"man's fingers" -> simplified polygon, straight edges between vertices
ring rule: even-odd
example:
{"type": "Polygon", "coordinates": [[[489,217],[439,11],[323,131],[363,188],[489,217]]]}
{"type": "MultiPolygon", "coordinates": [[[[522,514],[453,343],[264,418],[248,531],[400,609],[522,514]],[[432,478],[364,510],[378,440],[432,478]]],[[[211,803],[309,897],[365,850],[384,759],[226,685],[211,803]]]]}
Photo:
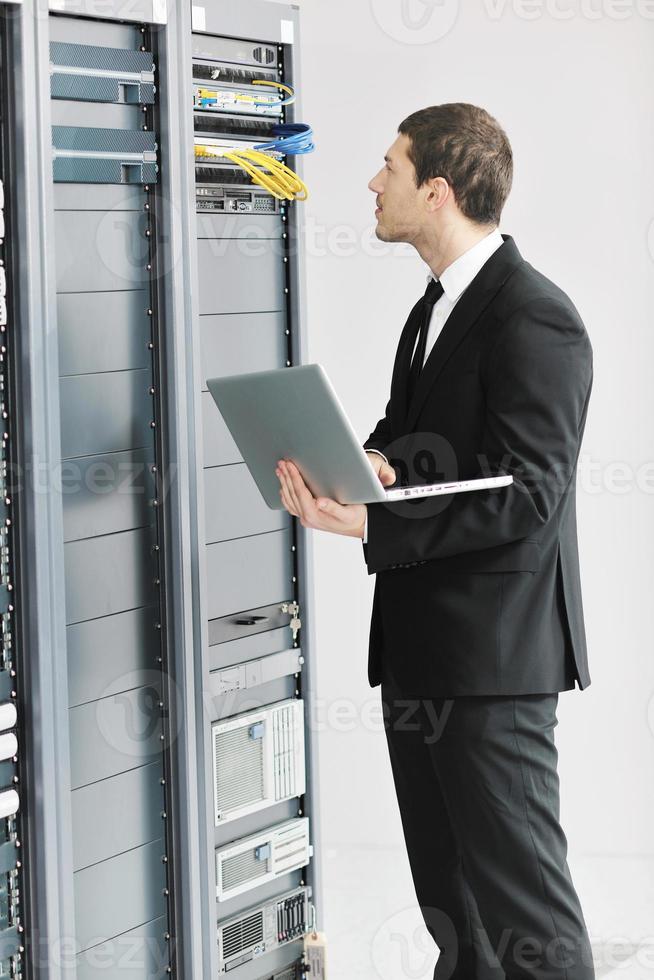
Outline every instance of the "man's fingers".
{"type": "Polygon", "coordinates": [[[299,516],[296,512],[290,499],[285,489],[282,487],[280,490],[280,494],[283,505],[288,512],[293,516],[297,517],[299,516]]]}
{"type": "Polygon", "coordinates": [[[278,467],[276,471],[281,487],[280,492],[282,503],[285,508],[292,516],[299,517],[299,513],[296,504],[293,500],[292,494],[290,490],[290,481],[287,475],[283,473],[281,467],[278,467]]]}
{"type": "Polygon", "coordinates": [[[298,495],[296,486],[289,468],[288,463],[282,462],[281,467],[282,473],[283,473],[284,485],[289,498],[296,512],[296,516],[303,516],[302,505],[298,495]]]}
{"type": "Polygon", "coordinates": [[[278,474],[288,501],[288,508],[290,513],[299,518],[305,518],[302,505],[297,492],[296,485],[293,480],[286,461],[280,461],[278,474]]]}
{"type": "Polygon", "coordinates": [[[305,518],[313,516],[315,512],[315,499],[305,483],[297,467],[290,461],[286,461],[285,468],[288,475],[291,495],[298,508],[301,515],[305,518]]]}
{"type": "Polygon", "coordinates": [[[383,486],[389,486],[396,482],[396,474],[394,469],[387,464],[383,463],[380,469],[379,476],[383,486]]]}

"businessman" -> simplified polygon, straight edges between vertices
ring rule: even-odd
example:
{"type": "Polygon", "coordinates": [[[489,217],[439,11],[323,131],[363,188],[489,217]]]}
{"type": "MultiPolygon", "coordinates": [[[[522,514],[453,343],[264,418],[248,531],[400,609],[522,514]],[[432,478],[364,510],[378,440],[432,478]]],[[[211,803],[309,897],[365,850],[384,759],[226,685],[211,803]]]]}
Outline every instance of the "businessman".
{"type": "Polygon", "coordinates": [[[412,309],[400,336],[386,411],[363,446],[383,485],[410,484],[510,473],[511,486],[390,504],[346,505],[312,496],[292,462],[278,461],[282,504],[303,526],[362,538],[368,573],[376,573],[368,661],[369,685],[380,685],[387,742],[411,870],[424,921],[440,951],[434,980],[590,980],[594,975],[587,930],[566,860],[567,842],[559,821],[559,787],[554,733],[559,692],[589,685],[576,531],[575,476],[592,383],[592,348],[582,321],[568,296],[523,259],[513,239],[498,232],[500,216],[512,183],[512,151],[505,132],[493,117],[478,107],[462,103],[431,106],[406,117],[369,188],[376,197],[377,237],[413,245],[429,269],[427,288],[412,309]]]}

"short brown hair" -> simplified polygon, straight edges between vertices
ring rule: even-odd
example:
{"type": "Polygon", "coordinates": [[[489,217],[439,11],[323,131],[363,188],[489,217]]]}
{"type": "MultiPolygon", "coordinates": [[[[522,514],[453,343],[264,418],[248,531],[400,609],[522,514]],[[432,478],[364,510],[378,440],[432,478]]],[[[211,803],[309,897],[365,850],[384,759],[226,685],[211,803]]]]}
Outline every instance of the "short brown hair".
{"type": "Polygon", "coordinates": [[[415,167],[417,187],[421,186],[429,179],[440,176],[452,187],[458,207],[471,220],[484,224],[498,224],[503,206],[511,189],[513,170],[512,150],[505,132],[496,120],[485,110],[467,103],[451,103],[428,107],[414,112],[400,123],[398,132],[409,137],[411,144],[408,154],[415,167]]]}

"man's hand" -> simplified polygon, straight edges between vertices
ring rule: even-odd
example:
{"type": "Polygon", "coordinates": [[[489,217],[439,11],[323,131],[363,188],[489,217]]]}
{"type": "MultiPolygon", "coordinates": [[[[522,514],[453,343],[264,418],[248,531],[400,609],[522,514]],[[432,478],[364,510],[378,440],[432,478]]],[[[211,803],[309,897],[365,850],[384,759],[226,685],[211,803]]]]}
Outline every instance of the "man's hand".
{"type": "Polygon", "coordinates": [[[386,463],[383,457],[378,453],[370,451],[366,451],[367,457],[376,474],[377,474],[383,486],[389,486],[396,482],[396,474],[394,469],[390,465],[386,463]]]}
{"type": "Polygon", "coordinates": [[[298,518],[302,526],[348,536],[363,538],[367,507],[363,504],[342,505],[335,501],[324,497],[314,498],[294,463],[289,460],[280,460],[275,471],[281,483],[280,495],[283,505],[290,514],[298,518]]]}

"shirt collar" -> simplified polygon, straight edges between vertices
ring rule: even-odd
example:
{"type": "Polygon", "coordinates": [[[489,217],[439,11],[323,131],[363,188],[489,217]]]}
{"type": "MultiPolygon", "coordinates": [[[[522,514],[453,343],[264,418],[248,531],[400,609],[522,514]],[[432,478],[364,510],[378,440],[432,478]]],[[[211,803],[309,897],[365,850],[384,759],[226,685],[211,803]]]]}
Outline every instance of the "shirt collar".
{"type": "MultiPolygon", "coordinates": [[[[458,299],[493,253],[503,244],[503,239],[499,229],[495,229],[452,262],[443,272],[439,278],[445,295],[450,302],[454,302],[458,299]]],[[[434,275],[430,272],[427,278],[428,283],[434,275]]]]}

